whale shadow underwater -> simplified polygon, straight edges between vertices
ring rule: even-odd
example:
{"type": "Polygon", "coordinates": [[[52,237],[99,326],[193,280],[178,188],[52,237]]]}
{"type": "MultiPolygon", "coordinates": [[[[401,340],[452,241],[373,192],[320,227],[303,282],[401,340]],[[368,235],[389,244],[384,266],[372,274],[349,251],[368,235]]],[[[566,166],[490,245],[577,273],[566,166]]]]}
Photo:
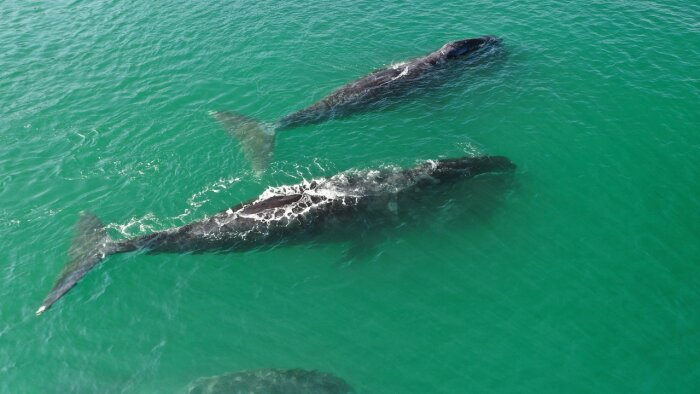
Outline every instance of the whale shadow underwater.
{"type": "Polygon", "coordinates": [[[258,369],[233,372],[217,376],[202,378],[196,380],[188,385],[183,391],[188,394],[354,394],[354,390],[348,383],[338,377],[328,373],[313,370],[291,369],[258,369]]]}
{"type": "Polygon", "coordinates": [[[264,123],[250,117],[231,111],[216,111],[210,112],[239,143],[243,152],[255,171],[262,171],[266,166],[271,156],[277,131],[324,122],[336,118],[346,117],[359,112],[385,108],[395,103],[397,99],[408,96],[412,96],[431,87],[439,86],[449,78],[449,66],[458,65],[466,67],[472,66],[480,59],[494,53],[501,45],[502,39],[492,36],[483,36],[446,43],[439,49],[427,55],[378,69],[363,77],[336,89],[320,100],[300,110],[287,115],[272,123],[264,123]]]}
{"type": "Polygon", "coordinates": [[[371,237],[388,226],[406,226],[429,217],[443,203],[451,198],[448,194],[455,191],[455,186],[468,180],[489,174],[512,174],[516,167],[508,158],[500,156],[482,156],[427,161],[414,167],[404,168],[389,166],[376,169],[350,170],[325,178],[314,179],[297,184],[267,188],[257,199],[242,203],[206,218],[178,227],[126,239],[114,239],[108,236],[104,225],[96,216],[83,212],[76,225],[74,238],[68,252],[69,260],[35,314],[40,315],[73,288],[84,275],[110,255],[140,250],[149,253],[226,253],[313,242],[337,242],[371,237]]]}
{"type": "Polygon", "coordinates": [[[392,197],[378,214],[362,215],[331,231],[320,232],[302,240],[301,244],[330,244],[341,245],[338,258],[333,261],[341,266],[377,262],[383,251],[393,248],[396,242],[408,241],[415,248],[430,247],[426,240],[426,233],[441,237],[457,232],[468,238],[463,241],[469,243],[469,235],[483,231],[507,202],[508,197],[517,189],[518,185],[513,172],[497,172],[485,173],[463,180],[442,182],[438,185],[419,186],[411,192],[392,197]]]}

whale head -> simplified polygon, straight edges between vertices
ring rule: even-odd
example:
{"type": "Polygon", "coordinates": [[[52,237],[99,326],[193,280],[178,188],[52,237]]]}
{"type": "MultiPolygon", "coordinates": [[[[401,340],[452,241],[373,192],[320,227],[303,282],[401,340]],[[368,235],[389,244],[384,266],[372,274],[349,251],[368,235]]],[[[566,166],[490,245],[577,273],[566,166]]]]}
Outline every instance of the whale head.
{"type": "Polygon", "coordinates": [[[482,37],[460,40],[447,43],[440,50],[441,54],[449,59],[461,57],[462,56],[476,51],[482,48],[495,46],[499,45],[502,41],[500,38],[493,36],[482,36],[482,37]]]}
{"type": "Polygon", "coordinates": [[[432,173],[431,176],[438,178],[447,178],[467,176],[472,177],[488,173],[511,173],[515,171],[516,166],[509,158],[502,156],[480,156],[476,157],[466,157],[450,159],[443,159],[435,161],[429,168],[432,173]]]}

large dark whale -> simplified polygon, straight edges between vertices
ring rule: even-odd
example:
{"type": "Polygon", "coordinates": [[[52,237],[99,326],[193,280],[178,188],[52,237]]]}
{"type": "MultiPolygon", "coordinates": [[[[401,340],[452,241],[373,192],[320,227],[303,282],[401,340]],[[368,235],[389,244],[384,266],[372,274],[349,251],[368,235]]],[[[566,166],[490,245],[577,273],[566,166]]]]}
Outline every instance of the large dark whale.
{"type": "Polygon", "coordinates": [[[213,116],[219,120],[229,132],[240,141],[243,152],[251,162],[254,169],[263,170],[269,158],[274,145],[275,131],[323,122],[333,118],[346,116],[359,111],[369,109],[377,104],[386,100],[406,95],[415,86],[427,76],[446,65],[451,60],[463,58],[480,53],[499,44],[501,39],[491,36],[483,36],[455,41],[444,44],[441,48],[425,56],[376,70],[365,76],[339,88],[312,105],[285,116],[273,124],[265,124],[246,116],[233,112],[212,112],[213,116]]]}
{"type": "Polygon", "coordinates": [[[189,394],[328,394],[353,394],[354,390],[347,382],[331,374],[318,371],[297,369],[259,369],[228,373],[223,375],[197,379],[184,390],[189,394]]]}
{"type": "MultiPolygon", "coordinates": [[[[321,237],[327,234],[341,234],[359,222],[366,233],[366,223],[379,223],[385,218],[395,217],[400,207],[404,211],[417,210],[425,206],[435,206],[434,195],[429,193],[455,181],[493,172],[511,172],[516,167],[509,159],[499,156],[483,156],[429,161],[412,168],[385,167],[371,170],[350,170],[330,177],[307,181],[294,185],[267,188],[257,199],[234,206],[213,216],[178,227],[122,240],[116,240],[109,237],[103,224],[93,214],[83,213],[78,221],[74,240],[69,250],[69,262],[59,276],[55,284],[36,313],[41,314],[75,285],[85,274],[106,257],[112,254],[141,250],[151,253],[172,253],[233,252],[283,244],[305,242],[311,237],[321,237]]],[[[357,234],[351,232],[348,236],[358,238],[357,234]]]]}

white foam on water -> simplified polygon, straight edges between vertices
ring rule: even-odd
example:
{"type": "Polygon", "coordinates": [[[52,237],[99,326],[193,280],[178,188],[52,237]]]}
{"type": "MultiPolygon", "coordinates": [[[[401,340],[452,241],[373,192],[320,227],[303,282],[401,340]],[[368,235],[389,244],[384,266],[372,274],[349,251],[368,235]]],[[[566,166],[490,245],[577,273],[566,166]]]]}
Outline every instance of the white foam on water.
{"type": "Polygon", "coordinates": [[[106,229],[112,229],[118,231],[122,236],[129,238],[141,234],[154,232],[162,228],[162,224],[153,213],[149,213],[141,217],[132,217],[126,224],[116,224],[114,223],[106,225],[106,229]]]}
{"type": "Polygon", "coordinates": [[[410,66],[405,66],[401,72],[400,74],[393,78],[392,77],[392,81],[395,80],[396,80],[405,76],[408,75],[410,66]]]}
{"type": "Polygon", "coordinates": [[[199,208],[210,200],[206,197],[211,193],[220,193],[220,192],[228,189],[232,185],[240,181],[240,177],[234,177],[230,178],[222,178],[215,182],[207,186],[202,190],[193,194],[187,201],[188,204],[194,208],[199,208]]]}
{"type": "Polygon", "coordinates": [[[304,181],[298,184],[269,187],[253,202],[234,212],[226,211],[227,216],[246,218],[270,224],[274,222],[299,220],[313,211],[322,209],[330,204],[347,205],[356,205],[360,199],[378,195],[395,194],[416,183],[414,179],[406,176],[398,167],[386,167],[378,170],[350,170],[328,178],[318,178],[304,181]],[[299,195],[299,200],[281,206],[265,209],[252,213],[246,213],[245,211],[272,198],[299,195]]]}

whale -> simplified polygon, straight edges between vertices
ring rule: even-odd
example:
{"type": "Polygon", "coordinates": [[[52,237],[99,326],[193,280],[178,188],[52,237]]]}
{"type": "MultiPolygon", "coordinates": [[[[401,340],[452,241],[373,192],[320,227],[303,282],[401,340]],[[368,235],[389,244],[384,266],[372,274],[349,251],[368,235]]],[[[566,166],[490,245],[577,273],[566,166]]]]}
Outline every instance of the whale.
{"type": "Polygon", "coordinates": [[[494,36],[484,36],[448,42],[437,50],[424,56],[378,69],[333,91],[315,103],[285,116],[273,123],[265,123],[233,111],[214,111],[210,112],[232,136],[239,140],[242,151],[256,172],[264,170],[271,156],[277,131],[324,122],[331,119],[345,117],[361,111],[378,108],[380,104],[412,93],[426,81],[427,77],[458,59],[464,59],[482,54],[500,45],[503,40],[494,36]]]}
{"type": "Polygon", "coordinates": [[[288,244],[299,244],[337,234],[340,239],[357,238],[398,217],[436,204],[436,196],[456,181],[473,178],[487,173],[512,173],[516,167],[508,158],[501,156],[478,156],[426,161],[412,167],[385,166],[371,169],[351,169],[326,178],[306,180],[297,184],[268,187],[255,199],[241,203],[211,216],[177,227],[125,239],[115,239],[108,235],[104,224],[91,212],[83,212],[77,221],[74,238],[68,252],[69,261],[59,275],[52,288],[36,312],[39,316],[70,290],[93,268],[110,255],[141,250],[147,253],[217,253],[240,252],[288,244]]]}
{"type": "Polygon", "coordinates": [[[342,379],[329,373],[314,370],[292,369],[256,369],[233,372],[217,376],[200,378],[189,384],[183,391],[188,394],[271,394],[275,393],[294,394],[354,394],[354,389],[342,379]]]}

